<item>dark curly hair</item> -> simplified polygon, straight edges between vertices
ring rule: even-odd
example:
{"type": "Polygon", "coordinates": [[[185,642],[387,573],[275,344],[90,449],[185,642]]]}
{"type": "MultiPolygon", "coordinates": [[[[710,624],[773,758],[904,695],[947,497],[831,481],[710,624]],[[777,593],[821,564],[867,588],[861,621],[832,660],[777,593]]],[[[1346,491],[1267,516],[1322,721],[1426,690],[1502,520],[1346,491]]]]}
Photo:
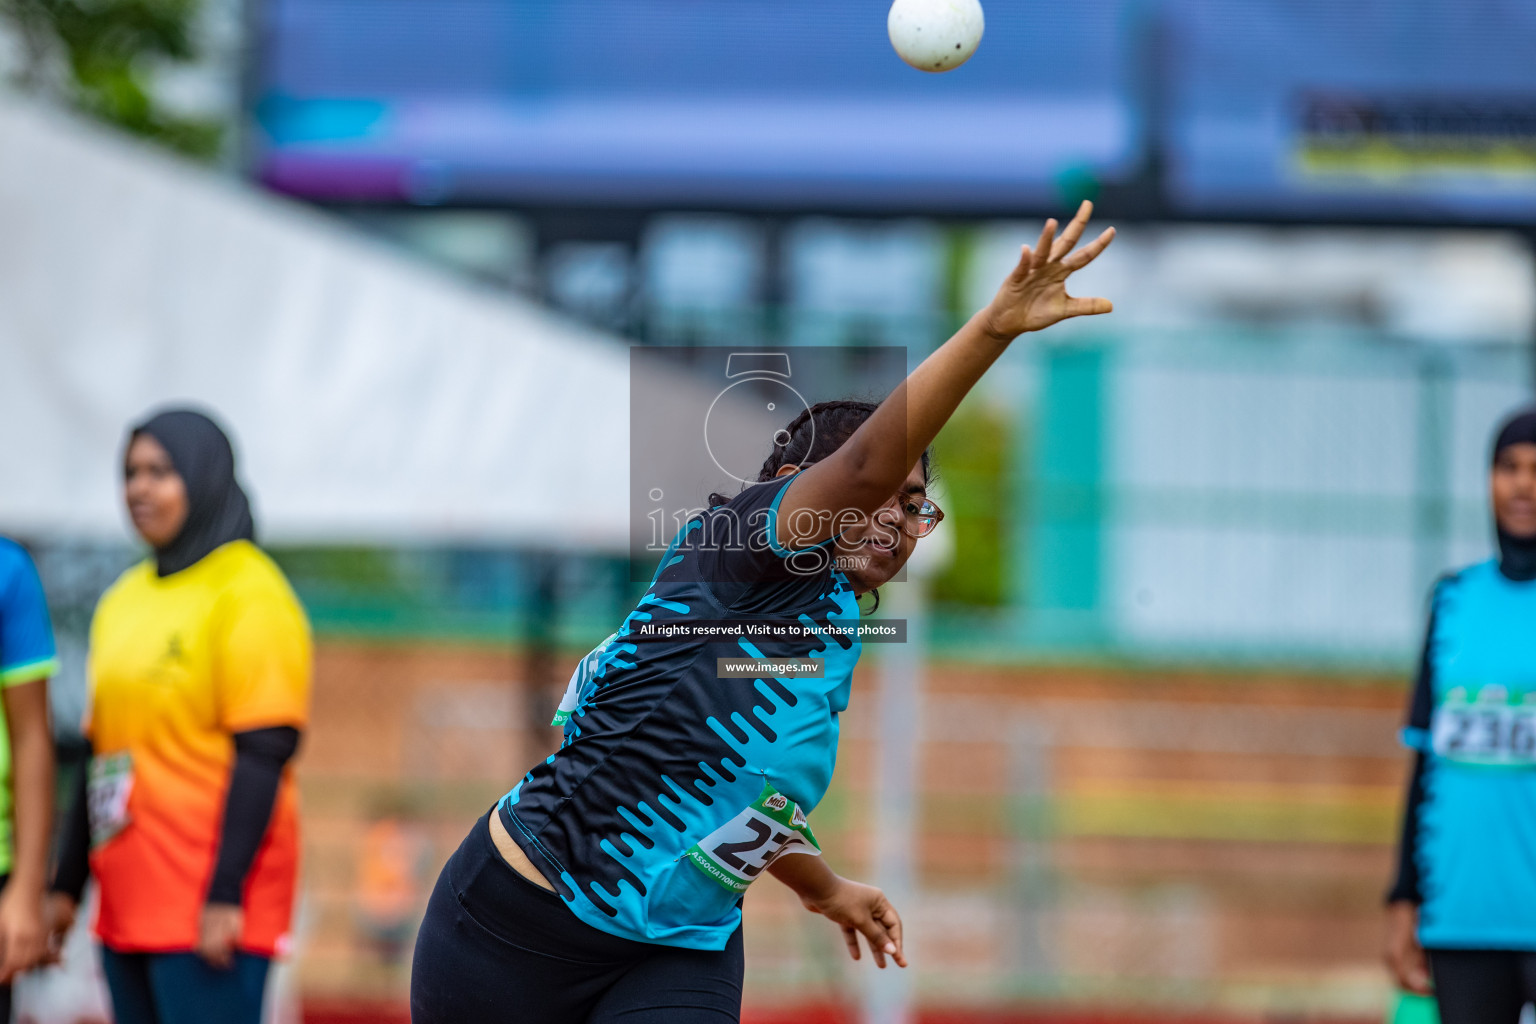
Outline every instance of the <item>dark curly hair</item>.
{"type": "MultiPolygon", "coordinates": [[[[784,465],[807,466],[820,461],[839,449],[878,408],[878,403],[851,399],[817,402],[801,413],[776,435],[773,449],[762,465],[757,482],[771,481],[784,465]]],[[[924,451],[921,461],[925,481],[932,481],[930,452],[924,451]]],[[[713,492],[709,497],[709,506],[716,507],[729,502],[729,496],[713,492]]]]}
{"type": "MultiPolygon", "coordinates": [[[[773,450],[765,460],[758,476],[758,483],[771,481],[784,465],[807,466],[822,460],[840,448],[877,409],[879,404],[860,400],[846,399],[818,402],[802,412],[776,435],[773,450]]],[[[931,452],[924,450],[921,462],[925,482],[932,482],[931,452]]],[[[730,499],[721,493],[711,493],[708,504],[713,508],[726,504],[730,499]]],[[[873,590],[874,606],[863,614],[871,614],[878,609],[880,599],[878,589],[873,590]]]]}

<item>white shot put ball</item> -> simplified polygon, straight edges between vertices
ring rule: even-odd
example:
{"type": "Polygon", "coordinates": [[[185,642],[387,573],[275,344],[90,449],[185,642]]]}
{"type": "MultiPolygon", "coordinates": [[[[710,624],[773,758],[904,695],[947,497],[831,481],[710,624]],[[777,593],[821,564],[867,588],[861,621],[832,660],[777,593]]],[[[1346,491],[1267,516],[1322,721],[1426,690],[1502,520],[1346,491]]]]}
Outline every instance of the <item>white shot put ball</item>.
{"type": "Polygon", "coordinates": [[[893,46],[900,57],[914,68],[933,73],[951,70],[965,63],[977,49],[984,31],[984,14],[979,0],[895,0],[888,16],[888,32],[893,46]]]}

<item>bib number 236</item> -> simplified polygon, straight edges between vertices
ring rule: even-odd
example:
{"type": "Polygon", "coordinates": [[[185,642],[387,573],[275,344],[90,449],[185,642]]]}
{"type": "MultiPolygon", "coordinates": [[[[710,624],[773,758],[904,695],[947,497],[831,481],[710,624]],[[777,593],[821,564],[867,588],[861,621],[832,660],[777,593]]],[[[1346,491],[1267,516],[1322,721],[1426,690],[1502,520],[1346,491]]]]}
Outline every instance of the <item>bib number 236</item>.
{"type": "Polygon", "coordinates": [[[689,850],[686,856],[711,879],[733,892],[742,893],[778,857],[792,853],[819,855],[820,848],[799,806],[766,784],[764,790],[754,803],[711,833],[689,850]]]}
{"type": "Polygon", "coordinates": [[[1494,704],[1446,704],[1437,709],[1432,723],[1432,739],[1435,752],[1446,759],[1474,763],[1517,766],[1536,765],[1536,707],[1516,707],[1494,704]]]}

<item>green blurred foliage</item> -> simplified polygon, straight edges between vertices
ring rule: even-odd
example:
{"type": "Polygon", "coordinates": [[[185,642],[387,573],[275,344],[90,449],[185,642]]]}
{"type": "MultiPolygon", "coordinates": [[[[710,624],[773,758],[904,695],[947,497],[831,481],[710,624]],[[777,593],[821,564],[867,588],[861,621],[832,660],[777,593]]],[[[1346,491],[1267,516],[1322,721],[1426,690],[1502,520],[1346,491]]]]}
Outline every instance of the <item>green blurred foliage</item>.
{"type": "Polygon", "coordinates": [[[942,602],[997,608],[1006,602],[1008,563],[1006,522],[1009,511],[1009,423],[1005,415],[975,395],[964,402],[934,443],[935,464],[944,495],[945,520],[940,529],[954,531],[955,555],[945,572],[936,581],[934,598],[942,602]]]}
{"type": "Polygon", "coordinates": [[[154,95],[151,78],[157,66],[195,61],[198,56],[194,30],[202,0],[0,0],[0,16],[14,27],[26,57],[17,82],[26,91],[60,91],[76,107],[111,124],[195,158],[210,160],[220,154],[225,127],[215,119],[185,116],[169,111],[154,95]]]}
{"type": "Polygon", "coordinates": [[[272,556],[295,586],[317,586],[372,593],[402,592],[408,590],[408,581],[401,580],[396,560],[389,551],[377,547],[285,547],[272,550],[272,556]]]}
{"type": "MultiPolygon", "coordinates": [[[[972,226],[953,226],[946,230],[942,288],[941,292],[943,307],[952,320],[955,329],[962,325],[974,311],[969,306],[967,285],[975,271],[976,248],[979,242],[979,232],[972,226]]],[[[935,348],[941,339],[937,339],[935,348]]]]}

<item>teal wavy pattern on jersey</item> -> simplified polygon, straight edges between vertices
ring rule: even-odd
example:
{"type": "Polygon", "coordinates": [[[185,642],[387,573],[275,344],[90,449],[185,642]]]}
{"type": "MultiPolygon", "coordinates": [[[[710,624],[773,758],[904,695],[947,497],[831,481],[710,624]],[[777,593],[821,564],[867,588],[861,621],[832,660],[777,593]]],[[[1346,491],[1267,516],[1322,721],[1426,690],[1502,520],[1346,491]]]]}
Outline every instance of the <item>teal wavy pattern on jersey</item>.
{"type": "Polygon", "coordinates": [[[1430,723],[1411,723],[1411,738],[1426,754],[1423,803],[1419,809],[1417,856],[1422,892],[1420,936],[1425,947],[1536,950],[1536,583],[1513,582],[1501,574],[1495,562],[1486,562],[1447,578],[1437,587],[1429,659],[1433,708],[1430,723]]]}
{"type": "MultiPolygon", "coordinates": [[[[740,895],[702,870],[688,851],[738,818],[770,789],[808,815],[822,799],[835,769],[839,714],[846,708],[860,644],[827,628],[857,626],[857,600],[846,578],[829,564],[819,572],[795,571],[773,538],[771,523],[788,478],[749,488],[727,505],[690,521],[665,554],[652,584],[618,630],[579,664],[560,707],[565,734],[560,750],[528,773],[498,805],[504,824],[579,917],[601,930],[641,941],[720,950],[740,923],[740,895]],[[738,618],[797,621],[820,630],[817,638],[695,639],[642,637],[641,625],[738,618]],[[817,658],[826,662],[822,677],[717,679],[717,658],[742,656],[774,659],[817,658]],[[711,516],[734,515],[763,532],[733,547],[713,543],[711,516]]],[[[764,851],[757,849],[743,872],[761,871],[764,851]]]]}

